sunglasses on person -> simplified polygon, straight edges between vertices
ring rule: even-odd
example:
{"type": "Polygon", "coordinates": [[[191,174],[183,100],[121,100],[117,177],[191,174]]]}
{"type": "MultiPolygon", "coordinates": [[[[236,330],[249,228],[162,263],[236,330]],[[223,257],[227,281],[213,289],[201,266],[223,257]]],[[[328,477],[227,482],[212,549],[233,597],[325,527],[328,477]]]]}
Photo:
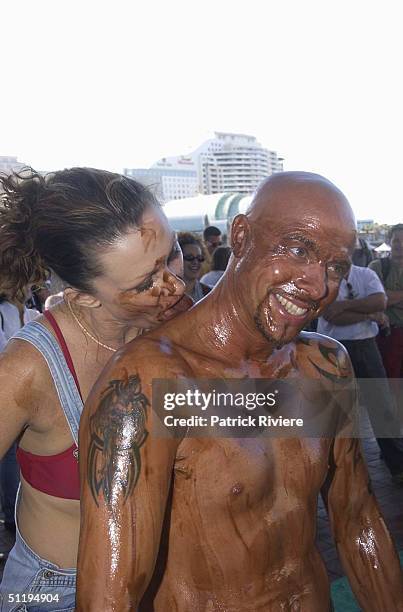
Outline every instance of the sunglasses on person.
{"type": "Polygon", "coordinates": [[[195,261],[196,260],[201,263],[203,263],[205,260],[204,256],[200,255],[196,256],[192,255],[188,254],[190,255],[184,255],[183,257],[184,261],[191,262],[195,261]]]}
{"type": "Polygon", "coordinates": [[[350,282],[347,282],[346,284],[348,292],[348,299],[355,299],[356,296],[353,290],[353,288],[350,282]]]}

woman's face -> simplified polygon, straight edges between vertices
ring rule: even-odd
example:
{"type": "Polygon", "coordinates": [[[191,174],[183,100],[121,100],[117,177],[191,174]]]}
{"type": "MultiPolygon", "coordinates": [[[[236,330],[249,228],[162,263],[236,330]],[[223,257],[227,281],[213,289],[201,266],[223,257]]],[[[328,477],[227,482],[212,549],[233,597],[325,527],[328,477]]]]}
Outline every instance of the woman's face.
{"type": "Polygon", "coordinates": [[[188,244],[183,246],[182,251],[183,251],[184,273],[184,277],[186,281],[192,281],[198,278],[200,274],[201,268],[204,258],[201,248],[196,244],[188,244]]]}
{"type": "Polygon", "coordinates": [[[125,323],[129,322],[136,327],[148,329],[153,328],[169,317],[169,313],[164,315],[184,294],[184,282],[178,277],[182,272],[182,255],[174,233],[170,227],[162,210],[156,207],[151,207],[144,212],[141,227],[130,231],[98,257],[105,272],[94,281],[94,295],[101,303],[101,307],[115,320],[125,323]]]}

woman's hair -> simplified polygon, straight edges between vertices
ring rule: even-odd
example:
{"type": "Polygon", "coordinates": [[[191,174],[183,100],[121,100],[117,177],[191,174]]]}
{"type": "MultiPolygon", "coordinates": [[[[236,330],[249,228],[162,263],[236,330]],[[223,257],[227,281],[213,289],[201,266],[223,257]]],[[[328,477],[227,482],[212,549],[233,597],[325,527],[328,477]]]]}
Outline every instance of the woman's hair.
{"type": "Polygon", "coordinates": [[[225,271],[231,254],[231,248],[227,246],[219,246],[214,250],[213,255],[212,270],[219,271],[225,271]]]}
{"type": "Polygon", "coordinates": [[[206,256],[204,246],[201,240],[194,234],[190,232],[179,232],[177,236],[178,242],[182,250],[184,246],[189,245],[198,245],[203,255],[206,256]]]}
{"type": "Polygon", "coordinates": [[[92,291],[94,279],[102,273],[98,257],[100,250],[110,246],[128,230],[139,226],[143,213],[148,206],[158,204],[154,196],[148,189],[131,178],[102,170],[87,168],[72,168],[42,176],[29,167],[9,176],[0,176],[0,291],[13,299],[23,300],[25,286],[42,284],[53,271],[67,285],[88,293],[92,291]]]}

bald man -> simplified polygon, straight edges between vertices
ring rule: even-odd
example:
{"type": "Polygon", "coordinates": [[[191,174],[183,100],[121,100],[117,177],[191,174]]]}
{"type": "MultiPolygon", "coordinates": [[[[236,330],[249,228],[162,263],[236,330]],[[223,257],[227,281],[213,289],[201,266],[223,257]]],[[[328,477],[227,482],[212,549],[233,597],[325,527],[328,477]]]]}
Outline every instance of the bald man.
{"type": "Polygon", "coordinates": [[[82,491],[82,530],[80,542],[77,611],[204,612],[325,612],[332,609],[326,570],[315,545],[316,506],[319,493],[324,494],[339,555],[359,603],[365,612],[403,611],[403,592],[398,558],[371,490],[358,441],[349,435],[355,395],[351,390],[344,393],[342,430],[345,437],[220,437],[219,430],[206,437],[190,435],[188,429],[178,429],[176,437],[156,435],[155,423],[160,418],[152,397],[152,379],[252,379],[291,381],[315,380],[318,390],[299,408],[301,417],[329,401],[329,393],[352,379],[351,367],[343,347],[334,340],[300,331],[337,296],[339,283],[348,271],[355,242],[355,224],[352,212],[343,194],[325,178],[308,173],[283,173],[270,178],[260,187],[247,214],[235,217],[231,233],[233,254],[226,272],[212,293],[188,312],[129,345],[112,360],[94,388],[83,414],[80,436],[82,491]]]}

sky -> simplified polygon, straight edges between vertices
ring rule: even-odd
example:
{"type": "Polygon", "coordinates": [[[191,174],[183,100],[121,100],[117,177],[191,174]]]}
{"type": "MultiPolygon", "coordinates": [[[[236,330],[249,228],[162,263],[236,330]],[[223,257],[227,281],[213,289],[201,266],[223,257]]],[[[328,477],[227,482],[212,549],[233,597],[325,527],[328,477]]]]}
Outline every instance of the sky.
{"type": "Polygon", "coordinates": [[[263,146],[276,151],[285,160],[284,169],[315,171],[334,181],[349,199],[357,218],[392,224],[403,220],[402,148],[403,144],[403,95],[401,85],[403,46],[398,0],[247,0],[142,0],[122,1],[78,0],[3,0],[1,7],[0,42],[1,64],[0,125],[0,155],[12,155],[40,170],[52,170],[79,164],[119,171],[126,167],[148,167],[161,157],[189,153],[219,130],[254,135],[263,146]]]}

